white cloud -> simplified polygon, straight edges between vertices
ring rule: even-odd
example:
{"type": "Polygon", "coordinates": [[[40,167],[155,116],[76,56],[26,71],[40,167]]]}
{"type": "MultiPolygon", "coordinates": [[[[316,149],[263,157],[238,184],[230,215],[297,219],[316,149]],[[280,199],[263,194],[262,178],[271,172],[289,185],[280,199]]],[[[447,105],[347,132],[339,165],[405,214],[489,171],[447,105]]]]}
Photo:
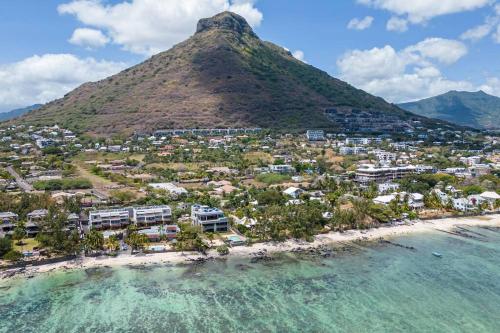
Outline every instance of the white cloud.
{"type": "Polygon", "coordinates": [[[466,31],[460,36],[461,39],[466,40],[476,41],[481,39],[485,37],[489,34],[491,33],[493,27],[487,24],[483,24],[478,26],[477,26],[466,31]]]}
{"type": "Polygon", "coordinates": [[[492,3],[492,0],[404,0],[357,0],[358,3],[368,6],[389,11],[394,15],[388,21],[386,26],[389,31],[405,32],[408,28],[408,24],[422,24],[437,16],[469,11],[484,7],[492,3]]]}
{"type": "Polygon", "coordinates": [[[449,64],[454,63],[465,55],[467,54],[467,47],[461,42],[454,40],[445,39],[441,38],[428,38],[420,42],[405,49],[406,52],[415,53],[415,52],[419,53],[422,58],[429,58],[437,60],[442,63],[449,64]]]}
{"type": "Polygon", "coordinates": [[[390,31],[404,32],[408,30],[408,20],[393,16],[387,21],[386,28],[389,32],[390,31]]]}
{"type": "Polygon", "coordinates": [[[76,45],[83,46],[89,48],[97,48],[102,47],[109,42],[109,38],[107,37],[99,30],[87,28],[77,28],[73,33],[69,41],[71,43],[76,45]]]}
{"type": "Polygon", "coordinates": [[[434,62],[448,65],[457,61],[466,54],[467,49],[461,42],[439,38],[429,38],[398,51],[389,45],[379,48],[374,48],[367,50],[353,50],[343,55],[337,62],[341,78],[358,87],[371,93],[385,98],[392,102],[399,102],[418,99],[436,95],[452,90],[474,90],[474,85],[466,81],[454,81],[446,79],[434,62]]]}
{"type": "Polygon", "coordinates": [[[478,88],[482,90],[487,93],[493,95],[500,96],[500,79],[498,78],[492,77],[487,79],[485,83],[478,88]]]}
{"type": "Polygon", "coordinates": [[[255,6],[252,0],[136,0],[123,1],[115,4],[108,4],[100,0],[72,0],[74,1],[58,6],[59,14],[69,14],[74,16],[85,25],[103,30],[112,39],[113,43],[120,45],[126,50],[143,55],[151,55],[167,49],[190,36],[195,32],[197,22],[200,18],[209,17],[225,10],[230,10],[245,17],[251,26],[256,27],[262,22],[263,15],[255,6]]]}
{"type": "Polygon", "coordinates": [[[0,110],[6,111],[16,107],[20,107],[37,103],[44,103],[60,97],[85,82],[91,81],[95,81],[116,73],[126,67],[125,63],[120,63],[108,61],[99,61],[92,58],[88,58],[82,59],[70,54],[46,54],[41,56],[35,55],[18,62],[5,65],[0,65],[0,110]]]}
{"type": "Polygon", "coordinates": [[[305,55],[303,51],[301,50],[295,50],[292,54],[294,58],[303,62],[305,62],[305,55]]]}
{"type": "Polygon", "coordinates": [[[438,16],[455,13],[473,10],[483,7],[491,3],[491,0],[413,0],[358,0],[358,3],[389,11],[399,16],[406,16],[409,21],[413,23],[421,23],[438,16]]]}
{"type": "MultiPolygon", "coordinates": [[[[486,17],[484,23],[470,29],[465,32],[459,37],[464,40],[477,41],[487,36],[495,30],[495,27],[499,25],[500,21],[500,4],[497,4],[494,8],[494,14],[490,16],[486,17]]],[[[495,35],[492,36],[495,38],[495,35]]]]}
{"type": "Polygon", "coordinates": [[[495,42],[500,44],[500,25],[498,26],[497,27],[496,31],[492,36],[495,42]]]}
{"type": "Polygon", "coordinates": [[[370,16],[367,16],[362,19],[354,18],[349,21],[347,27],[349,29],[360,30],[364,30],[368,28],[373,24],[374,18],[370,16]]]}

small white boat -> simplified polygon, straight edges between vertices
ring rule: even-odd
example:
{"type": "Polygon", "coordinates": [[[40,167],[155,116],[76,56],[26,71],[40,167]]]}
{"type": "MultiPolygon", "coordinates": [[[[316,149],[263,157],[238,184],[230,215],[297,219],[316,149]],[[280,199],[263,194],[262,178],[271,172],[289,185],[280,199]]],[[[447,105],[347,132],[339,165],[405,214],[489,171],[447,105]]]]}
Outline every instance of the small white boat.
{"type": "Polygon", "coordinates": [[[432,256],[433,254],[436,258],[437,257],[441,258],[442,256],[442,254],[437,252],[432,252],[432,256]]]}

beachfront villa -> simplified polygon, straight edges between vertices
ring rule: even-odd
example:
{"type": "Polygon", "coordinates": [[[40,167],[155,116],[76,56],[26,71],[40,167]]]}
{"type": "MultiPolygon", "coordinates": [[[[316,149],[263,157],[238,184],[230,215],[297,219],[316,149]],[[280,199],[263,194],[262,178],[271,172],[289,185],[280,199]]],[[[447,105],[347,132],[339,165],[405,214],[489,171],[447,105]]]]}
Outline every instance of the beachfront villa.
{"type": "Polygon", "coordinates": [[[167,225],[163,226],[155,226],[147,229],[139,230],[138,233],[146,235],[150,242],[158,242],[164,237],[169,240],[172,240],[176,238],[178,233],[180,232],[180,228],[176,225],[167,225]]]}
{"type": "Polygon", "coordinates": [[[104,229],[117,229],[127,227],[131,222],[139,226],[148,226],[162,224],[168,224],[172,218],[172,212],[170,206],[164,205],[160,206],[145,206],[93,211],[89,212],[89,227],[97,230],[104,229]]]}
{"type": "Polygon", "coordinates": [[[224,232],[228,231],[229,225],[228,220],[220,209],[202,205],[196,204],[191,207],[191,217],[193,225],[202,227],[203,232],[224,232]]]}
{"type": "Polygon", "coordinates": [[[89,228],[98,230],[102,229],[115,228],[119,228],[126,227],[130,222],[130,214],[128,209],[122,209],[117,209],[103,210],[93,211],[89,212],[89,228]]]}
{"type": "Polygon", "coordinates": [[[131,220],[136,224],[145,226],[149,225],[162,224],[169,223],[172,218],[172,212],[170,207],[166,205],[160,206],[153,206],[135,207],[132,209],[132,213],[131,220]]]}

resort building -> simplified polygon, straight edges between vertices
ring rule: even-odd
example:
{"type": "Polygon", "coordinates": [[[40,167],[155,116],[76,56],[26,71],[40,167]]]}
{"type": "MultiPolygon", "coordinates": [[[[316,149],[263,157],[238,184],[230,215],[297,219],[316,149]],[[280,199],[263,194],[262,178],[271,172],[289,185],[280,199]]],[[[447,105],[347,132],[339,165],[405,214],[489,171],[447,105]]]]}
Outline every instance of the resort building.
{"type": "Polygon", "coordinates": [[[309,141],[324,141],[325,139],[324,131],[322,130],[309,130],[306,132],[306,136],[309,141]]]}
{"type": "Polygon", "coordinates": [[[408,166],[382,167],[377,167],[371,164],[364,164],[359,167],[356,171],[356,181],[362,183],[369,183],[373,182],[377,183],[390,181],[403,178],[411,174],[415,173],[415,167],[410,165],[408,166]]]}
{"type": "Polygon", "coordinates": [[[282,165],[269,165],[269,168],[270,172],[277,173],[291,173],[295,171],[295,170],[293,167],[293,166],[286,164],[282,165]]]}
{"type": "Polygon", "coordinates": [[[193,225],[201,226],[204,232],[224,232],[228,231],[229,225],[228,220],[220,209],[196,204],[191,207],[191,217],[193,225]]]}
{"type": "Polygon", "coordinates": [[[352,147],[348,146],[344,146],[339,148],[339,153],[342,155],[356,155],[367,154],[367,149],[364,147],[356,147],[358,146],[352,147]]]}
{"type": "Polygon", "coordinates": [[[18,215],[14,213],[10,212],[0,212],[0,232],[5,235],[7,234],[11,234],[15,227],[15,224],[18,220],[18,215]]]}
{"type": "Polygon", "coordinates": [[[132,222],[138,225],[147,225],[164,224],[170,222],[172,219],[172,212],[169,206],[163,205],[165,206],[156,206],[134,207],[132,210],[132,222]]]}
{"type": "Polygon", "coordinates": [[[119,228],[126,227],[130,222],[130,214],[129,209],[111,209],[109,210],[103,210],[93,211],[89,212],[89,228],[94,229],[119,228]]]}

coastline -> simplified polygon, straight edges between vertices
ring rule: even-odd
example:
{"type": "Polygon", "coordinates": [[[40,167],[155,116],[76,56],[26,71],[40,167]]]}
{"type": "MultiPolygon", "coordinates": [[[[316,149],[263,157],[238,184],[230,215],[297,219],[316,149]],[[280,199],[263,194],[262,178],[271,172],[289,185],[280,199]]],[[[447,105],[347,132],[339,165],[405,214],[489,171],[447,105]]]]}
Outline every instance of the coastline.
{"type": "MultiPolygon", "coordinates": [[[[428,220],[420,220],[412,224],[374,228],[365,230],[351,230],[343,233],[337,232],[316,235],[313,242],[300,241],[292,239],[282,242],[271,242],[257,243],[250,246],[241,246],[230,248],[230,253],[222,258],[233,257],[252,257],[259,253],[267,255],[275,253],[314,249],[322,246],[362,240],[366,241],[391,238],[407,234],[422,233],[436,231],[450,231],[457,226],[463,225],[470,226],[487,226],[500,227],[500,214],[468,217],[458,217],[428,220]]],[[[173,252],[133,255],[120,255],[116,257],[85,257],[74,260],[38,266],[28,266],[24,269],[13,269],[0,271],[0,279],[6,279],[20,277],[31,277],[37,274],[63,270],[86,269],[91,268],[106,267],[164,264],[183,264],[210,258],[220,257],[215,249],[210,249],[205,256],[197,252],[173,252]]]]}

